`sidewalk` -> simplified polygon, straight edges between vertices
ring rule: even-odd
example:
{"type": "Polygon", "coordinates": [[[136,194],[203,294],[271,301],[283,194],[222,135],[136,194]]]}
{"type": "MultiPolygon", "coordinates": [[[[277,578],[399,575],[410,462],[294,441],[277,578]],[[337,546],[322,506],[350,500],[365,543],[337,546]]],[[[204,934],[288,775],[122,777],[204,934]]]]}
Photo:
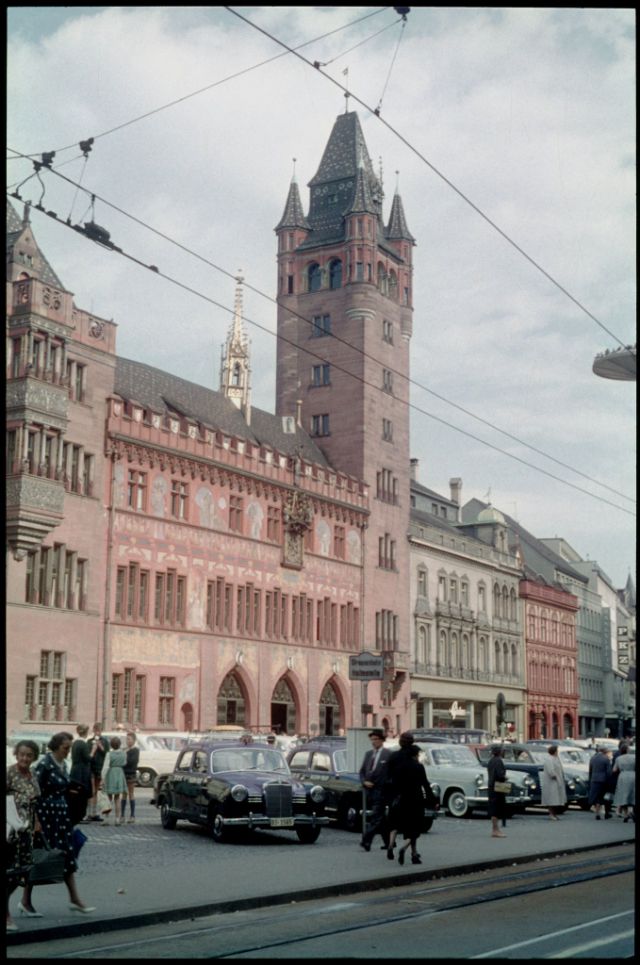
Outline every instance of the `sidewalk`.
{"type": "Polygon", "coordinates": [[[628,842],[631,849],[635,840],[635,824],[617,819],[596,822],[590,812],[568,811],[559,822],[551,822],[543,812],[510,820],[505,838],[491,838],[488,820],[461,820],[439,817],[430,833],[419,839],[423,865],[403,867],[389,861],[376,838],[369,854],[359,848],[359,835],[325,829],[316,845],[300,845],[294,836],[270,835],[268,841],[218,845],[195,829],[162,831],[154,808],[136,826],[108,827],[87,825],[89,840],[82,853],[78,889],[84,901],[98,909],[86,917],[69,909],[65,885],[44,886],[34,890],[34,903],[44,918],[27,919],[16,912],[20,891],[13,894],[10,908],[20,931],[7,934],[8,945],[121,929],[242,909],[375,889],[396,881],[404,884],[553,856],[628,842]]]}

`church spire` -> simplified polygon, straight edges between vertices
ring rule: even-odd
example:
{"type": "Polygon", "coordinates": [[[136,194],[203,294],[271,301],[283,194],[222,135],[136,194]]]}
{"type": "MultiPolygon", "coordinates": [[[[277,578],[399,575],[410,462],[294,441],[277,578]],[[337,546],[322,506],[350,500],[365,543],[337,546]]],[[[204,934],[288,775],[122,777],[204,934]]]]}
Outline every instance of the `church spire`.
{"type": "Polygon", "coordinates": [[[244,279],[240,272],[236,277],[236,287],[233,320],[224,346],[222,350],[220,376],[220,392],[241,410],[248,424],[250,424],[250,398],[251,394],[250,379],[250,363],[249,343],[243,321],[243,293],[242,284],[244,279]]]}

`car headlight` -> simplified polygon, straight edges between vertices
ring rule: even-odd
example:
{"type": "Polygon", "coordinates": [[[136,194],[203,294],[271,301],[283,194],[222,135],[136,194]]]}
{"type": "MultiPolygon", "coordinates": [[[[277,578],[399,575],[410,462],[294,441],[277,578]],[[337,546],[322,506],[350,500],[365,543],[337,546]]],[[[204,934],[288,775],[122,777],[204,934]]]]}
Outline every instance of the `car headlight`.
{"type": "Polygon", "coordinates": [[[536,783],[534,779],[529,776],[526,776],[523,780],[523,784],[527,787],[531,788],[535,787],[536,783]]]}
{"type": "Polygon", "coordinates": [[[475,783],[477,787],[479,787],[483,786],[486,782],[485,778],[482,774],[478,774],[475,779],[475,783]]]}
{"type": "Polygon", "coordinates": [[[431,788],[434,795],[438,798],[440,798],[441,794],[441,790],[439,784],[435,783],[436,782],[431,782],[431,788]]]}
{"type": "Polygon", "coordinates": [[[314,803],[320,804],[325,800],[326,796],[326,792],[324,788],[320,786],[316,785],[311,788],[309,793],[311,798],[314,803]]]}
{"type": "Polygon", "coordinates": [[[241,802],[246,800],[248,796],[248,789],[244,786],[240,784],[235,784],[231,789],[231,796],[235,802],[241,802]]]}

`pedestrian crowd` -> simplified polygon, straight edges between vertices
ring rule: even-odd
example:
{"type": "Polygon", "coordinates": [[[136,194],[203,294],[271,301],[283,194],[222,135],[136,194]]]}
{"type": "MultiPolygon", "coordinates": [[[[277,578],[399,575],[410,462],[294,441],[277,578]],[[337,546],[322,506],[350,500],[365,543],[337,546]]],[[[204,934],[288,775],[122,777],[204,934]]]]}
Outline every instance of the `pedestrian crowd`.
{"type": "MultiPolygon", "coordinates": [[[[135,733],[122,728],[125,744],[118,735],[107,740],[98,721],[89,736],[89,726],[78,724],[76,740],[70,732],[59,732],[50,739],[47,752],[40,761],[38,743],[28,739],[18,740],[14,750],[16,762],[7,769],[7,932],[18,931],[10,912],[10,898],[19,886],[23,888],[17,911],[28,918],[43,917],[32,904],[35,884],[65,882],[71,911],[88,915],[96,910],[81,899],[75,880],[80,850],[87,839],[79,825],[91,822],[104,822],[112,813],[115,826],[125,823],[127,801],[129,805],[128,823],[135,823],[135,788],[139,757],[135,733]]],[[[359,777],[365,792],[368,821],[359,845],[368,853],[377,834],[389,859],[404,865],[408,850],[413,864],[422,864],[416,843],[425,829],[425,807],[437,811],[441,806],[432,789],[411,732],[400,734],[397,751],[385,746],[385,731],[375,728],[369,734],[371,748],[364,756],[359,777]]],[[[635,755],[622,740],[613,755],[603,746],[595,747],[589,763],[589,804],[597,820],[612,818],[614,811],[625,822],[635,819],[635,755]]],[[[510,790],[502,745],[496,744],[487,766],[488,808],[492,838],[505,838],[506,800],[510,790]]],[[[556,744],[551,744],[541,772],[541,804],[548,808],[550,820],[557,820],[566,807],[565,779],[556,744]]]]}
{"type": "Polygon", "coordinates": [[[70,910],[85,915],[97,910],[80,899],[75,879],[80,851],[87,839],[79,825],[91,822],[103,822],[112,811],[114,824],[125,823],[127,800],[129,804],[129,823],[135,823],[135,787],[139,756],[135,732],[126,732],[124,749],[120,737],[114,735],[109,742],[102,734],[102,725],[97,721],[89,738],[89,727],[80,723],[76,729],[77,738],[65,731],[52,735],[47,752],[38,762],[39,748],[35,740],[20,739],[13,750],[17,761],[7,769],[7,933],[19,930],[10,913],[10,898],[19,886],[23,889],[17,908],[20,915],[29,918],[43,917],[32,904],[33,887],[38,884],[64,882],[68,890],[70,910]]]}
{"type": "MultiPolygon", "coordinates": [[[[375,835],[380,835],[389,860],[393,860],[398,835],[402,835],[405,843],[398,848],[398,862],[404,865],[406,849],[410,848],[412,864],[422,863],[416,844],[424,828],[424,808],[438,810],[441,805],[433,793],[424,767],[419,761],[419,747],[410,731],[399,736],[399,749],[394,751],[385,746],[385,732],[376,728],[368,733],[372,748],[365,753],[359,775],[365,794],[365,809],[368,819],[360,843],[361,848],[369,853],[375,835]]],[[[606,819],[612,817],[612,808],[626,822],[635,819],[635,753],[630,754],[627,742],[621,741],[612,756],[605,746],[594,746],[589,766],[589,805],[599,821],[602,808],[606,819]]],[[[506,838],[507,798],[511,789],[503,756],[504,746],[496,743],[491,749],[491,757],[487,765],[488,815],[491,820],[491,838],[506,838]]],[[[550,820],[558,821],[567,806],[567,796],[565,776],[558,754],[558,744],[550,744],[540,775],[541,791],[541,805],[548,809],[550,820]]]]}

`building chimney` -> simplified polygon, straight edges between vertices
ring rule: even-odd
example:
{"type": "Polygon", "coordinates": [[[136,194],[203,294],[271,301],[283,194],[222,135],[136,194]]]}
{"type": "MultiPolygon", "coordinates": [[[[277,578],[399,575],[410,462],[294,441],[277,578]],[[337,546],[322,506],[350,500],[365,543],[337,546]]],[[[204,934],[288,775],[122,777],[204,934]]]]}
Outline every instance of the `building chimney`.
{"type": "Polygon", "coordinates": [[[451,501],[458,506],[460,506],[461,498],[462,482],[462,478],[451,478],[449,481],[450,487],[451,501]]]}
{"type": "Polygon", "coordinates": [[[418,458],[410,458],[410,479],[414,481],[418,481],[417,479],[419,462],[418,458]]]}
{"type": "Polygon", "coordinates": [[[303,401],[299,398],[296,402],[296,424],[300,427],[302,427],[302,409],[303,401]]]}

